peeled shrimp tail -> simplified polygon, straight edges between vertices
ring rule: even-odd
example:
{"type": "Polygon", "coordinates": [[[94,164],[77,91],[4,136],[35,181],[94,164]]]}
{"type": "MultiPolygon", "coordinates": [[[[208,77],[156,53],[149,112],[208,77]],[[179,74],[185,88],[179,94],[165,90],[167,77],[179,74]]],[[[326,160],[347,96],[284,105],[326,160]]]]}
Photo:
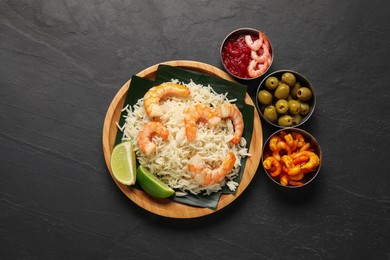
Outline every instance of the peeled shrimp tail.
{"type": "Polygon", "coordinates": [[[270,52],[270,45],[268,40],[266,36],[261,32],[259,34],[262,40],[262,43],[260,47],[256,50],[251,48],[252,49],[251,54],[251,60],[247,68],[247,71],[250,77],[254,78],[259,76],[263,74],[269,67],[271,64],[272,60],[272,56],[270,52]],[[262,54],[260,56],[260,52],[258,52],[258,50],[263,50],[262,54]]]}
{"type": "Polygon", "coordinates": [[[195,107],[198,113],[199,117],[199,119],[205,121],[208,125],[213,126],[217,125],[220,122],[221,118],[209,107],[203,104],[196,104],[195,107]]]}
{"type": "Polygon", "coordinates": [[[244,127],[244,123],[242,115],[239,109],[235,105],[228,103],[224,103],[219,107],[218,111],[218,115],[222,118],[227,118],[231,119],[234,127],[234,137],[229,141],[233,144],[238,144],[240,141],[243,133],[244,127]]]}
{"type": "Polygon", "coordinates": [[[262,45],[263,41],[262,42],[262,38],[256,39],[258,40],[253,41],[251,36],[250,35],[246,35],[245,37],[245,41],[247,45],[251,50],[255,51],[259,50],[262,45]]]}
{"type": "Polygon", "coordinates": [[[216,113],[209,107],[203,104],[196,104],[195,106],[191,106],[186,109],[184,113],[184,120],[186,132],[187,140],[191,141],[195,140],[197,131],[196,126],[199,121],[203,121],[205,122],[210,126],[214,126],[219,123],[220,119],[222,118],[218,117],[216,113]]]}
{"type": "Polygon", "coordinates": [[[292,155],[292,159],[295,159],[305,156],[309,158],[308,162],[304,163],[301,167],[301,171],[304,173],[306,173],[314,170],[319,166],[320,162],[318,155],[313,152],[309,151],[301,151],[303,152],[294,153],[296,154],[292,155]]]}
{"type": "Polygon", "coordinates": [[[199,155],[195,155],[195,156],[191,158],[187,166],[189,171],[192,175],[193,179],[201,185],[204,186],[209,186],[221,182],[234,167],[235,162],[236,158],[233,152],[229,152],[228,157],[218,168],[213,169],[207,168],[199,155]]]}
{"type": "Polygon", "coordinates": [[[169,136],[169,132],[167,128],[162,124],[159,122],[154,122],[154,121],[145,124],[140,131],[138,137],[138,145],[140,149],[144,154],[149,155],[153,153],[156,149],[156,144],[152,142],[152,140],[153,136],[157,134],[157,135],[161,136],[163,140],[167,140],[169,136]]]}
{"type": "MultiPolygon", "coordinates": [[[[264,35],[264,41],[258,51],[263,50],[263,53],[259,56],[257,51],[252,50],[251,54],[251,58],[255,60],[256,60],[256,62],[260,63],[260,64],[265,62],[270,59],[271,55],[269,50],[270,46],[268,41],[266,37],[264,35]]],[[[262,34],[261,32],[260,34],[262,34]]]]}
{"type": "Polygon", "coordinates": [[[270,55],[269,52],[264,50],[263,54],[259,56],[256,51],[251,51],[251,58],[256,61],[256,62],[260,64],[266,62],[269,58],[270,55]]]}
{"type": "Polygon", "coordinates": [[[162,99],[168,96],[190,96],[190,91],[187,87],[183,85],[170,82],[166,82],[152,88],[145,94],[144,99],[144,104],[145,110],[149,118],[153,120],[157,118],[157,119],[163,115],[165,111],[161,107],[159,103],[161,99],[162,99]]]}
{"type": "Polygon", "coordinates": [[[276,159],[273,157],[267,157],[263,162],[263,164],[264,168],[268,170],[270,173],[270,175],[274,177],[279,175],[280,174],[282,170],[282,166],[280,162],[276,159]]]}

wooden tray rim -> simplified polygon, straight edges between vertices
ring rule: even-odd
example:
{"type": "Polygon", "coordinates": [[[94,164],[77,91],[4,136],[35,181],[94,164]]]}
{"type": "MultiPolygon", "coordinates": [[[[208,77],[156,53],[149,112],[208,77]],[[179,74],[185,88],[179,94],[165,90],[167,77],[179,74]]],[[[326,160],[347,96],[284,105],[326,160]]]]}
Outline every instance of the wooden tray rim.
{"type": "MultiPolygon", "coordinates": [[[[202,208],[190,206],[175,202],[169,199],[157,199],[150,196],[141,190],[121,184],[113,177],[110,165],[110,158],[114,145],[116,133],[118,129],[115,122],[119,122],[120,112],[123,106],[125,95],[130,85],[131,80],[128,80],[121,88],[114,97],[108,109],[104,120],[102,142],[105,161],[110,174],[116,184],[125,195],[136,204],[142,208],[148,211],[161,216],[172,218],[194,218],[208,215],[217,212],[231,203],[242,194],[242,192],[246,189],[256,173],[261,158],[263,141],[263,135],[261,121],[257,110],[250,96],[246,94],[245,102],[255,108],[254,118],[254,128],[249,152],[251,156],[247,158],[246,164],[241,182],[235,194],[222,194],[220,200],[216,209],[202,208]]],[[[149,67],[136,74],[138,76],[153,79],[159,65],[162,64],[198,71],[211,75],[220,77],[229,81],[236,82],[230,75],[220,69],[208,64],[196,61],[181,60],[163,62],[149,67]]]]}

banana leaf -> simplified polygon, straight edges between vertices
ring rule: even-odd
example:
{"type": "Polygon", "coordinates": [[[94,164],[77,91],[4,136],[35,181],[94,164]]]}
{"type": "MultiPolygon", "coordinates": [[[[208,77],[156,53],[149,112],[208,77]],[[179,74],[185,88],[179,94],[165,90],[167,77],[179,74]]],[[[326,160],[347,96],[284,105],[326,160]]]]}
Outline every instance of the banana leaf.
{"type": "MultiPolygon", "coordinates": [[[[250,143],[254,125],[254,107],[249,105],[245,104],[246,86],[238,83],[228,81],[221,78],[202,73],[195,71],[180,68],[166,65],[159,65],[156,74],[155,80],[153,81],[136,76],[132,76],[130,87],[125,100],[124,107],[127,105],[134,105],[138,99],[142,98],[149,89],[154,86],[177,78],[180,82],[187,83],[191,80],[198,84],[209,85],[218,93],[228,93],[227,96],[230,99],[238,99],[235,103],[242,113],[245,126],[243,136],[247,140],[248,148],[250,143]]],[[[221,194],[226,193],[226,194],[235,193],[229,190],[228,187],[224,187],[221,191],[208,195],[188,195],[183,197],[173,196],[172,199],[177,202],[197,207],[204,207],[214,209],[217,207],[221,194]]],[[[238,176],[233,180],[239,183],[242,177],[246,162],[246,158],[243,158],[241,162],[242,165],[238,176]]],[[[115,145],[121,142],[123,134],[120,130],[117,133],[115,145]]],[[[123,111],[120,118],[119,125],[123,125],[125,121],[126,111],[123,111]]],[[[140,188],[137,184],[136,187],[140,188]]]]}
{"type": "Polygon", "coordinates": [[[191,80],[198,84],[206,85],[210,85],[217,93],[227,94],[228,99],[238,99],[235,103],[238,108],[242,110],[245,104],[245,100],[247,86],[237,83],[233,82],[217,77],[195,71],[189,70],[184,69],[167,65],[159,65],[154,82],[154,85],[158,85],[164,82],[170,81],[173,79],[177,79],[182,82],[187,83],[191,80]]]}
{"type": "MultiPolygon", "coordinates": [[[[138,100],[144,96],[149,89],[153,87],[153,81],[139,77],[134,75],[135,76],[132,76],[128,92],[127,92],[124,104],[123,108],[124,107],[128,105],[133,106],[137,101],[138,100]]],[[[123,133],[121,131],[117,131],[117,133],[115,141],[115,145],[116,145],[122,142],[123,133]]],[[[123,126],[125,122],[125,116],[127,115],[127,111],[122,111],[119,122],[117,123],[121,126],[123,126]]]]}

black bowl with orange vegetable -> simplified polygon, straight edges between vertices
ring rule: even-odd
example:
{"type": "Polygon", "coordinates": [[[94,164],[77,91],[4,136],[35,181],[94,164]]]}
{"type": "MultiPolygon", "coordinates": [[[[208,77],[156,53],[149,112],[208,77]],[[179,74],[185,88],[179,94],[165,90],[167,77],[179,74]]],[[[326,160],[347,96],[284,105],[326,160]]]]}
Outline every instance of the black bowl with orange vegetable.
{"type": "Polygon", "coordinates": [[[271,135],[264,144],[262,159],[262,165],[267,175],[272,181],[274,183],[281,187],[290,188],[299,188],[307,185],[315,179],[320,170],[322,162],[322,152],[318,142],[310,133],[298,128],[287,128],[283,129],[280,129],[271,135]]]}
{"type": "Polygon", "coordinates": [[[258,79],[268,71],[272,64],[274,56],[274,50],[269,39],[264,32],[250,28],[241,28],[233,31],[226,36],[221,45],[220,52],[220,56],[222,64],[225,69],[229,74],[237,79],[244,81],[249,81],[258,79]]]}
{"type": "Polygon", "coordinates": [[[292,70],[278,70],[267,75],[262,81],[258,87],[256,95],[256,106],[262,118],[271,125],[279,128],[292,127],[298,127],[307,121],[311,116],[315,108],[316,102],[316,97],[314,89],[309,80],[301,74],[292,70]]]}

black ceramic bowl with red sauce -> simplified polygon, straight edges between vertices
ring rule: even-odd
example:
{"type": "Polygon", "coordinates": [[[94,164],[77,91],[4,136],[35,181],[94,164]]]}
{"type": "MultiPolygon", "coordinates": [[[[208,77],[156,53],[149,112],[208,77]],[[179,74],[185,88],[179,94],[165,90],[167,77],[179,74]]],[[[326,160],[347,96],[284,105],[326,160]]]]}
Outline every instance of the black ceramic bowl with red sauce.
{"type": "MultiPolygon", "coordinates": [[[[232,76],[238,79],[245,80],[251,80],[259,78],[263,75],[268,71],[272,64],[274,55],[274,51],[270,42],[267,36],[263,33],[257,30],[250,28],[240,28],[230,33],[224,40],[221,46],[220,53],[221,61],[226,71],[232,76]],[[252,76],[248,73],[250,62],[253,60],[251,56],[252,49],[246,44],[245,38],[247,35],[251,35],[251,39],[254,43],[259,37],[259,33],[262,33],[263,42],[268,41],[269,51],[270,57],[267,62],[267,65],[261,66],[264,64],[256,64],[252,70],[252,76]]],[[[261,47],[257,52],[260,57],[261,47]]]]}

